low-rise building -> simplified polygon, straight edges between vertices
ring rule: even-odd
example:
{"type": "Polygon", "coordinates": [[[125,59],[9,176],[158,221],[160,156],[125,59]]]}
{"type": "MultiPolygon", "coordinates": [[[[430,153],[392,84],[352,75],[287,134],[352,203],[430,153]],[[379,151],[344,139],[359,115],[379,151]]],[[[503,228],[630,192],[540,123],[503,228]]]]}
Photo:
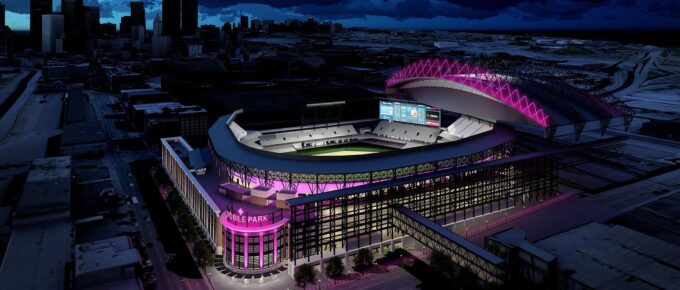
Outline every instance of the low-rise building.
{"type": "Polygon", "coordinates": [[[70,289],[70,263],[73,257],[72,250],[74,239],[73,227],[70,218],[70,206],[71,160],[69,156],[34,159],[12,221],[12,230],[6,252],[0,267],[0,284],[2,289],[70,289]]]}
{"type": "Polygon", "coordinates": [[[198,138],[207,134],[208,120],[208,114],[206,110],[199,106],[191,105],[185,105],[175,102],[163,102],[161,103],[155,103],[139,104],[133,105],[133,121],[138,128],[144,128],[147,137],[153,140],[164,137],[181,135],[189,139],[198,138]]]}
{"type": "Polygon", "coordinates": [[[69,155],[73,157],[90,156],[99,156],[105,154],[107,147],[107,136],[100,125],[92,123],[88,123],[80,125],[74,125],[66,126],[62,134],[60,148],[62,155],[69,155]]]}
{"type": "Polygon", "coordinates": [[[75,282],[75,290],[88,289],[99,285],[122,281],[135,280],[137,275],[137,271],[141,268],[141,259],[138,251],[134,248],[130,239],[128,236],[119,236],[117,237],[76,245],[75,248],[75,268],[74,272],[75,282]]]}

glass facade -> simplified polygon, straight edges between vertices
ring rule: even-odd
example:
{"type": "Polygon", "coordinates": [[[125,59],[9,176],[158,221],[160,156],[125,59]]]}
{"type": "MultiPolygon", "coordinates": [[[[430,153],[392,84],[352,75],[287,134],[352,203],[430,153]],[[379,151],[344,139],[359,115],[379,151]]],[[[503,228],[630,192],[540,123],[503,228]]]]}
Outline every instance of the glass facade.
{"type": "Polygon", "coordinates": [[[227,268],[235,272],[252,273],[262,273],[274,270],[281,264],[285,257],[286,235],[287,226],[283,226],[275,230],[264,233],[246,233],[230,230],[225,227],[224,248],[224,263],[227,268]]]}

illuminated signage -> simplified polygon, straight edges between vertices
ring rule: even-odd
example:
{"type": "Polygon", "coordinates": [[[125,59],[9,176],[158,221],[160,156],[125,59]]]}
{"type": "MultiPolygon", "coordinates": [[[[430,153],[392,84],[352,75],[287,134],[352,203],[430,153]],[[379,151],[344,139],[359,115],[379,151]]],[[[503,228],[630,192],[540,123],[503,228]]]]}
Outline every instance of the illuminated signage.
{"type": "Polygon", "coordinates": [[[229,221],[233,223],[256,223],[269,222],[267,215],[244,215],[244,212],[240,207],[239,210],[235,213],[230,212],[226,212],[226,217],[227,221],[229,221]]]}
{"type": "Polygon", "coordinates": [[[381,99],[379,109],[380,119],[384,120],[401,122],[438,127],[441,125],[441,113],[440,109],[422,104],[404,102],[382,101],[381,99]]]}

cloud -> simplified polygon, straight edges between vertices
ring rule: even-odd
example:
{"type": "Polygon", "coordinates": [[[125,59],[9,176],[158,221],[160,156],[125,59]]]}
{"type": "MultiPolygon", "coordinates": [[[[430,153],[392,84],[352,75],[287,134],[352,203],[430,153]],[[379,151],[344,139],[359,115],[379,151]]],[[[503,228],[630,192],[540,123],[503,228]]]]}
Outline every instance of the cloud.
{"type": "Polygon", "coordinates": [[[525,1],[516,6],[516,10],[522,19],[529,21],[533,21],[542,20],[548,18],[552,18],[564,20],[569,20],[580,19],[586,13],[598,7],[611,5],[606,1],[569,0],[555,0],[551,1],[525,1]]]}
{"type": "MultiPolygon", "coordinates": [[[[680,3],[676,0],[657,0],[648,2],[645,8],[646,11],[655,14],[668,17],[673,17],[677,19],[680,15],[680,3]]],[[[680,27],[680,19],[678,23],[680,27]]]]}

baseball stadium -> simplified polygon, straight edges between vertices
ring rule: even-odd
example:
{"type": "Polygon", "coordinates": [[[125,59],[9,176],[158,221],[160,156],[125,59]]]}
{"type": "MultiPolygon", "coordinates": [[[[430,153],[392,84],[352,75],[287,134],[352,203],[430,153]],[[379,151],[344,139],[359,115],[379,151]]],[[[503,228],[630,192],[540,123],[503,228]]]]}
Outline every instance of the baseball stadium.
{"type": "MultiPolygon", "coordinates": [[[[419,60],[395,72],[386,80],[385,98],[375,101],[377,114],[366,118],[290,126],[258,127],[248,123],[262,113],[239,110],[218,118],[209,130],[208,148],[193,148],[182,137],[162,138],[162,164],[218,256],[218,269],[225,275],[245,281],[263,281],[292,273],[302,264],[319,265],[333,257],[343,257],[346,261],[362,247],[380,251],[402,247],[405,239],[412,239],[428,247],[445,252],[458,264],[469,268],[482,279],[491,283],[503,283],[504,261],[445,228],[447,224],[502,210],[539,202],[558,193],[556,156],[593,143],[557,147],[541,151],[516,153],[515,146],[519,131],[546,138],[594,129],[625,122],[626,114],[617,104],[583,92],[548,90],[527,95],[523,89],[531,81],[549,88],[552,80],[530,77],[518,78],[509,73],[498,74],[471,64],[445,59],[419,60]],[[568,97],[568,101],[559,102],[553,99],[568,97]]],[[[337,104],[309,104],[308,106],[332,106],[337,104]]]]}

